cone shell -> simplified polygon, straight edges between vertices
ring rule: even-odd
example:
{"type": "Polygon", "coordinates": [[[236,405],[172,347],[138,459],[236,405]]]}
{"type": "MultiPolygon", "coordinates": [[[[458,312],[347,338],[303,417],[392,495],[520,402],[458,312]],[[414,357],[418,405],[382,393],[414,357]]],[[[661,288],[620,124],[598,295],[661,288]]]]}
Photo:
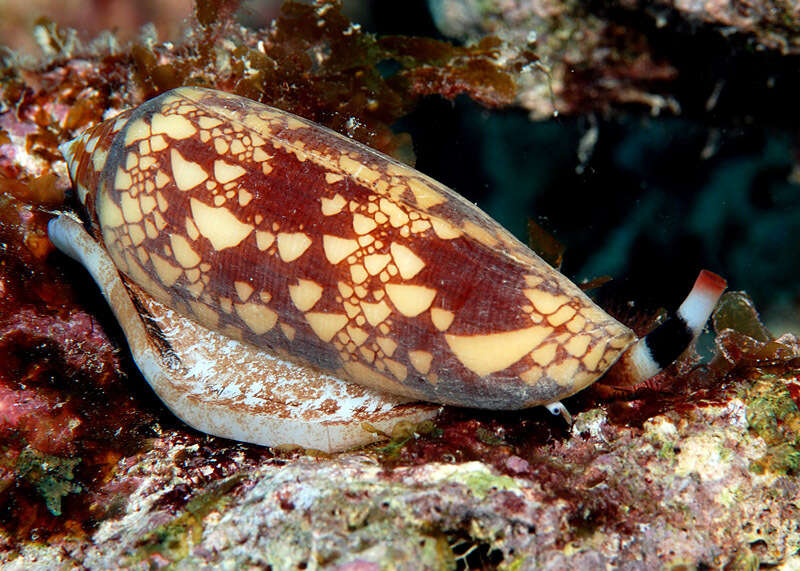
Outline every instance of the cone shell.
{"type": "Polygon", "coordinates": [[[632,332],[605,313],[565,277],[553,269],[479,209],[443,185],[401,163],[309,121],[241,97],[208,89],[183,87],[164,94],[92,128],[63,147],[69,170],[95,236],[102,242],[121,272],[155,299],[210,328],[292,360],[385,392],[441,403],[493,409],[515,409],[557,401],[596,381],[635,339],[632,332]]]}

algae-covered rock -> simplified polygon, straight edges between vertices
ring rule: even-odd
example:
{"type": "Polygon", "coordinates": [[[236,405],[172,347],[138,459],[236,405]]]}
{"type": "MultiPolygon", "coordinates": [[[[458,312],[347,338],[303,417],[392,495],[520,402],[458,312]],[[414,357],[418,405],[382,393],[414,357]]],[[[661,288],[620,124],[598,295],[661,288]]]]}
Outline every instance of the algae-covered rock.
{"type": "MultiPolygon", "coordinates": [[[[183,41],[161,42],[148,30],[129,45],[110,40],[86,45],[49,22],[38,33],[47,48],[44,59],[28,64],[4,52],[0,72],[0,526],[0,564],[4,569],[113,568],[436,569],[755,568],[760,565],[797,565],[800,540],[800,413],[800,343],[792,334],[773,338],[744,293],[730,294],[717,317],[712,360],[703,363],[693,349],[653,383],[621,399],[607,399],[588,389],[567,403],[575,418],[572,427],[542,411],[499,412],[447,409],[432,424],[405,427],[384,444],[332,456],[301,450],[260,448],[201,435],[179,422],[152,396],[124,351],[124,342],[82,272],[54,254],[44,228],[56,210],[70,208],[69,182],[57,146],[82,127],[180,83],[211,85],[281,105],[408,161],[412,159],[408,138],[389,129],[422,95],[467,95],[486,106],[510,105],[519,99],[543,116],[552,113],[553,95],[562,111],[599,110],[627,101],[670,107],[674,100],[650,87],[674,77],[675,67],[652,56],[650,39],[640,33],[620,36],[617,50],[602,50],[618,31],[586,4],[539,2],[540,13],[519,14],[544,27],[513,45],[509,31],[495,30],[500,37],[462,46],[431,39],[375,38],[347,20],[335,2],[286,2],[276,22],[266,30],[247,30],[227,19],[236,3],[201,2],[183,41]],[[595,53],[602,77],[583,66],[573,76],[565,62],[595,53]],[[541,58],[564,56],[559,70],[541,58]],[[584,27],[565,8],[586,17],[584,27]]],[[[653,321],[643,311],[632,320],[653,321]]]]}

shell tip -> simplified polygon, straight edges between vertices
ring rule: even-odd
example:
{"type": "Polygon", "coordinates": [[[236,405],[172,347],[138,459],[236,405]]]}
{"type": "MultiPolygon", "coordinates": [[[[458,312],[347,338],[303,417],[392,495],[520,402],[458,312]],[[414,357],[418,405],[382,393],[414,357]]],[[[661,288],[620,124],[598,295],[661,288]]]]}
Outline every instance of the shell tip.
{"type": "Polygon", "coordinates": [[[77,152],[77,145],[83,142],[82,137],[80,136],[63,143],[58,146],[60,152],[66,161],[67,167],[71,180],[75,183],[78,161],[76,160],[77,152]]]}

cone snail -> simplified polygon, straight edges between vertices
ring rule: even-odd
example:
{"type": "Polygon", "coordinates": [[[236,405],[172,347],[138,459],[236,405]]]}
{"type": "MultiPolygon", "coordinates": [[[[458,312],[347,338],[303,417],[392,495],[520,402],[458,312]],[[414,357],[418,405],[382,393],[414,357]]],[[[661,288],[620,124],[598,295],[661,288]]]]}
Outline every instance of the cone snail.
{"type": "MultiPolygon", "coordinates": [[[[615,384],[633,384],[658,372],[699,334],[725,285],[721,278],[703,271],[691,293],[663,332],[641,339],[591,301],[578,287],[543,261],[486,214],[448,188],[408,166],[305,119],[235,95],[204,88],[181,87],[90,128],[62,147],[91,238],[68,216],[51,221],[50,233],[55,245],[87,264],[86,246],[109,259],[122,276],[124,287],[105,297],[131,296],[134,309],[127,318],[144,322],[143,335],[155,338],[152,313],[168,313],[172,320],[191,319],[181,332],[181,342],[195,330],[236,341],[245,351],[263,351],[303,374],[338,378],[366,387],[371,396],[395,395],[392,408],[407,400],[491,409],[517,409],[539,405],[562,411],[558,402],[600,379],[610,368],[615,384]]],[[[181,372],[160,347],[149,365],[142,366],[128,334],[134,357],[147,378],[168,373],[174,381],[181,372]],[[159,359],[167,373],[149,371],[159,359]]],[[[216,434],[265,443],[273,442],[206,426],[197,418],[189,424],[216,434]]],[[[193,417],[174,403],[178,395],[159,394],[181,418],[193,417]]],[[[92,274],[113,273],[108,264],[92,274]]],[[[216,403],[224,420],[226,404],[216,403]]]]}

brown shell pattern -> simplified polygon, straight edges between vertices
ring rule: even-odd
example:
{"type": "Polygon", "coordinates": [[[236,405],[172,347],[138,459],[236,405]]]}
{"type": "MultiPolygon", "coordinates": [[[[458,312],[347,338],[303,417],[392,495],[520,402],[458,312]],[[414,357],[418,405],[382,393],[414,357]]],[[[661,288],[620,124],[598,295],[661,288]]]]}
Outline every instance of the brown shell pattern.
{"type": "Polygon", "coordinates": [[[571,282],[539,258],[483,212],[446,187],[409,167],[312,122],[241,97],[208,89],[183,86],[85,131],[68,149],[68,165],[95,235],[100,237],[121,272],[155,298],[205,326],[308,365],[373,388],[435,402],[480,408],[515,409],[556,401],[593,383],[635,339],[633,333],[601,310],[571,282]]]}

